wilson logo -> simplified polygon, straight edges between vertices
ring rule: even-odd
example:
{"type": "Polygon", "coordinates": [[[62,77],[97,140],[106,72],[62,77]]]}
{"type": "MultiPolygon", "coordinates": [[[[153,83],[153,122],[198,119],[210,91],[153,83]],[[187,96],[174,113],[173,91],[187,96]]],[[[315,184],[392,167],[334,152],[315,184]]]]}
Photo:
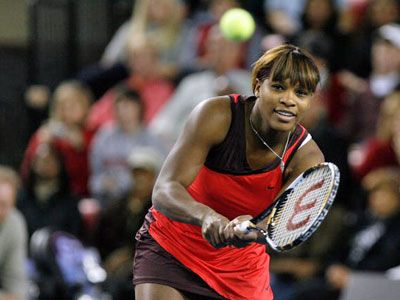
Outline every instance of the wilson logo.
{"type": "Polygon", "coordinates": [[[301,220],[296,223],[294,223],[294,218],[300,213],[310,209],[314,207],[316,203],[317,199],[311,202],[305,203],[307,204],[302,204],[303,199],[311,192],[320,188],[323,186],[324,180],[321,180],[321,181],[313,185],[304,192],[295,203],[293,215],[290,218],[286,226],[287,230],[292,231],[302,227],[307,224],[311,216],[309,215],[302,220],[301,220]]]}

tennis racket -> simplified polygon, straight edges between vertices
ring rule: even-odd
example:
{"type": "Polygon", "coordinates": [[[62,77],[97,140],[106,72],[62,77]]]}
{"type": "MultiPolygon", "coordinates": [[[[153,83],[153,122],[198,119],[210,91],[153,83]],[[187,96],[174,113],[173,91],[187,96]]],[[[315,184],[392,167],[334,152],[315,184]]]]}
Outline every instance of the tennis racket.
{"type": "Polygon", "coordinates": [[[296,178],[276,200],[273,204],[256,217],[249,221],[244,222],[238,225],[239,230],[245,232],[249,230],[259,230],[264,236],[269,246],[273,249],[278,252],[289,250],[307,240],[316,230],[325,218],[335,198],[339,184],[340,178],[340,172],[336,165],[326,162],[317,165],[305,171],[296,178]]]}

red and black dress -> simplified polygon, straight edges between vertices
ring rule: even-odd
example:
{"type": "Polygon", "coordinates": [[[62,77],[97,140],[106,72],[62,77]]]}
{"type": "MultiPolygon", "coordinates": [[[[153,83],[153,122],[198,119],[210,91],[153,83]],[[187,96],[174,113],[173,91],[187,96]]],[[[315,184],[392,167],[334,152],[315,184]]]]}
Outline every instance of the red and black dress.
{"type": "MultiPolygon", "coordinates": [[[[273,295],[269,282],[269,256],[264,245],[253,243],[243,248],[226,247],[219,249],[213,248],[202,236],[200,226],[173,221],[152,207],[144,225],[137,235],[138,242],[134,268],[134,284],[145,283],[156,283],[168,285],[183,291],[214,298],[268,300],[273,299],[273,295]]],[[[244,98],[238,95],[231,95],[232,122],[224,141],[211,149],[201,170],[187,190],[194,199],[206,205],[231,220],[240,215],[257,215],[272,203],[282,186],[282,172],[279,158],[263,168],[255,170],[251,169],[246,158],[245,117],[245,102],[255,101],[255,97],[244,98]]],[[[291,137],[283,159],[286,165],[297,149],[309,139],[309,133],[299,124],[291,137]]]]}

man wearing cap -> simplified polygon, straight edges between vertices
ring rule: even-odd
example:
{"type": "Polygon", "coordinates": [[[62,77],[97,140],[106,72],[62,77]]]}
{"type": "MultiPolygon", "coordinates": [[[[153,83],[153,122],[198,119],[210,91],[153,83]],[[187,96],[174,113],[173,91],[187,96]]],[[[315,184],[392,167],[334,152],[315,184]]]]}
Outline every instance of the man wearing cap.
{"type": "Polygon", "coordinates": [[[153,147],[149,146],[144,146],[133,149],[128,158],[127,162],[131,172],[132,184],[133,188],[130,194],[125,198],[114,203],[105,211],[99,224],[98,245],[102,256],[103,256],[108,275],[108,287],[111,292],[114,299],[128,299],[134,297],[134,288],[131,282],[131,263],[133,259],[134,251],[135,236],[136,232],[141,226],[148,210],[151,206],[151,196],[154,184],[164,158],[162,154],[153,147]]]}

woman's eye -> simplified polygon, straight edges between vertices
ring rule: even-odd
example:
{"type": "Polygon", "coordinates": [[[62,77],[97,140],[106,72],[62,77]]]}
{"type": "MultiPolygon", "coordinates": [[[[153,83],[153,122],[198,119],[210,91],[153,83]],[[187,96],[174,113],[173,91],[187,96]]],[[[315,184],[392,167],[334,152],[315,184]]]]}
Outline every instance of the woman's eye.
{"type": "Polygon", "coordinates": [[[300,97],[304,97],[308,95],[308,92],[303,90],[300,90],[296,91],[296,94],[300,97]]]}
{"type": "Polygon", "coordinates": [[[273,84],[272,87],[273,89],[278,90],[282,90],[285,88],[281,85],[277,84],[273,84]]]}

